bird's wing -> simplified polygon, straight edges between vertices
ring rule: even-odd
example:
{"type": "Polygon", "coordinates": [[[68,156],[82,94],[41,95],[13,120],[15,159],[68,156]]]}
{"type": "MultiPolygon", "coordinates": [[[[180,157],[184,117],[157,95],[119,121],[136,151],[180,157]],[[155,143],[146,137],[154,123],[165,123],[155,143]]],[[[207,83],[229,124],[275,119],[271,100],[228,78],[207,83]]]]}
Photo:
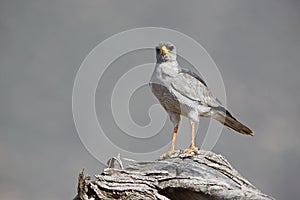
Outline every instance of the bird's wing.
{"type": "Polygon", "coordinates": [[[200,104],[205,105],[212,107],[217,107],[221,105],[221,103],[212,95],[211,91],[207,88],[207,84],[196,74],[186,69],[184,69],[179,72],[178,76],[173,80],[171,85],[174,90],[187,98],[192,100],[194,101],[198,101],[200,104]]]}

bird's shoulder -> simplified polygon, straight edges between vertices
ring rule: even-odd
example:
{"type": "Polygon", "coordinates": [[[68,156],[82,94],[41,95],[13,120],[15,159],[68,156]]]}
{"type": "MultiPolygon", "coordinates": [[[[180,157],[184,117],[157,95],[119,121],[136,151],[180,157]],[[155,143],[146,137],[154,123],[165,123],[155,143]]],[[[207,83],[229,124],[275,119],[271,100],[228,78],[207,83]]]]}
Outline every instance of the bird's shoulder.
{"type": "Polygon", "coordinates": [[[202,84],[207,87],[207,85],[205,81],[196,73],[195,72],[190,70],[190,69],[185,68],[181,68],[179,72],[179,74],[183,74],[187,76],[190,76],[194,78],[200,82],[202,84]]]}
{"type": "Polygon", "coordinates": [[[208,88],[206,83],[205,82],[199,75],[192,71],[188,69],[185,68],[181,68],[179,72],[177,77],[173,80],[171,85],[174,90],[189,99],[194,101],[198,101],[199,103],[203,105],[214,106],[219,106],[221,103],[214,97],[212,93],[208,88]]]}

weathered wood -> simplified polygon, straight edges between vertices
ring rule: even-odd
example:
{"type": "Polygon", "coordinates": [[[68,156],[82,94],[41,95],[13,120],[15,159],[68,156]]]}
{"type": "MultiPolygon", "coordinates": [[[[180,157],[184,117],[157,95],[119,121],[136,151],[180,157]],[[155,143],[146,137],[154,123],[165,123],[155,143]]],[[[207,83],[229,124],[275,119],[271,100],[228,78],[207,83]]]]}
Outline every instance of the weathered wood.
{"type": "Polygon", "coordinates": [[[84,175],[83,170],[80,174],[78,180],[78,195],[74,198],[77,200],[118,199],[139,200],[137,199],[156,200],[165,200],[169,199],[176,200],[189,199],[187,200],[226,199],[274,199],[262,193],[236,171],[223,156],[214,153],[209,151],[205,151],[201,150],[195,155],[178,154],[161,160],[144,162],[139,162],[118,157],[110,159],[108,163],[108,168],[104,169],[103,173],[95,175],[96,179],[92,180],[88,175],[84,175]]]}

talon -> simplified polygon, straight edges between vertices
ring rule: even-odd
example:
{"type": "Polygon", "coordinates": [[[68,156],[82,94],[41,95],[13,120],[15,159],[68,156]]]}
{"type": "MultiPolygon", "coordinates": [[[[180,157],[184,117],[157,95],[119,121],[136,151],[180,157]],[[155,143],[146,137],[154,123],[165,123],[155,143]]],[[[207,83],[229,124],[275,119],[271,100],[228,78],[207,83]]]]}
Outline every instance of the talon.
{"type": "Polygon", "coordinates": [[[163,159],[167,157],[171,157],[173,154],[178,153],[181,151],[179,150],[171,150],[173,151],[169,151],[165,153],[160,156],[160,159],[163,159]]]}
{"type": "Polygon", "coordinates": [[[193,153],[197,154],[199,149],[197,147],[193,146],[189,148],[184,150],[184,154],[188,154],[193,153]]]}

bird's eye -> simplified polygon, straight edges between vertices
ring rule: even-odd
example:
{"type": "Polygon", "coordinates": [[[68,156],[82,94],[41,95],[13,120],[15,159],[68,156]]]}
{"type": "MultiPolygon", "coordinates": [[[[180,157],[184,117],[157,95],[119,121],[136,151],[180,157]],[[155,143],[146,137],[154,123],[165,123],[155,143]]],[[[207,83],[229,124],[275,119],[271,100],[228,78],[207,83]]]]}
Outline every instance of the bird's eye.
{"type": "Polygon", "coordinates": [[[157,47],[155,48],[157,53],[158,52],[161,50],[157,47]]]}
{"type": "Polygon", "coordinates": [[[174,46],[169,46],[169,50],[172,51],[174,48],[174,46]]]}

